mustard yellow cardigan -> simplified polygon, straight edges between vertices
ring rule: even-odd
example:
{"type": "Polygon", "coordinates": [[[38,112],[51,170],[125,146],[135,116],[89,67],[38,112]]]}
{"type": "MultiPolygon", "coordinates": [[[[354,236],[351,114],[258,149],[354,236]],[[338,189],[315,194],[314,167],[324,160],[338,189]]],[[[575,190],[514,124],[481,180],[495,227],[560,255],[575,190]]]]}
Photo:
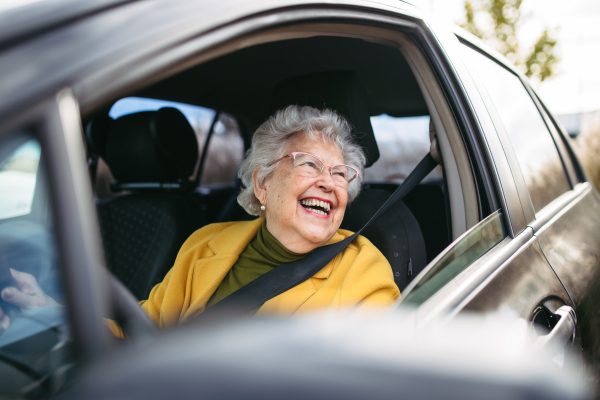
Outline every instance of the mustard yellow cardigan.
{"type": "MultiPolygon", "coordinates": [[[[147,300],[139,302],[142,307],[161,329],[177,325],[202,313],[208,301],[244,249],[256,235],[263,218],[251,221],[219,223],[208,225],[198,230],[189,237],[180,249],[174,265],[162,281],[153,288],[147,300]]],[[[315,310],[360,307],[389,306],[399,297],[400,291],[394,282],[392,270],[387,260],[375,246],[365,237],[359,236],[341,253],[317,273],[304,282],[264,303],[256,315],[274,315],[286,317],[296,314],[315,310]]],[[[327,244],[338,242],[353,234],[349,231],[340,229],[327,244]]],[[[110,328],[118,337],[123,335],[117,324],[109,323],[110,328]]]]}

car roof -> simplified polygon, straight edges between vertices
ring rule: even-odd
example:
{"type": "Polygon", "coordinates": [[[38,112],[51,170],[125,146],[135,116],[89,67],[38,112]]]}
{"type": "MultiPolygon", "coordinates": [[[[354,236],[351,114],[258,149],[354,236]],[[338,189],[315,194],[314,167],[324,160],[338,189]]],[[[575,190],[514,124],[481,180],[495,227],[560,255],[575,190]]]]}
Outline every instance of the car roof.
{"type": "Polygon", "coordinates": [[[133,1],[131,0],[46,0],[42,1],[36,0],[14,0],[8,4],[0,6],[0,48],[4,48],[53,28],[78,19],[99,11],[125,3],[133,1]]]}
{"type": "MultiPolygon", "coordinates": [[[[12,115],[27,104],[33,104],[63,88],[70,87],[75,91],[84,112],[90,104],[80,97],[92,93],[97,94],[96,73],[116,70],[126,60],[147,56],[148,52],[170,43],[189,39],[192,35],[204,35],[219,27],[226,27],[233,22],[244,22],[247,17],[268,18],[269,24],[274,23],[272,16],[280,12],[306,6],[318,11],[324,7],[343,8],[347,11],[360,9],[375,11],[385,14],[398,13],[420,18],[421,11],[410,3],[393,0],[330,0],[326,2],[310,0],[264,0],[260,2],[248,2],[244,0],[208,0],[200,2],[191,0],[128,1],[124,0],[92,0],[84,2],[73,0],[18,0],[29,5],[0,9],[0,72],[0,89],[5,95],[5,101],[0,102],[0,116],[12,115]]],[[[106,90],[105,85],[101,85],[102,90],[106,90]]]]}
{"type": "MultiPolygon", "coordinates": [[[[14,0],[0,6],[0,50],[17,42],[95,13],[123,4],[144,1],[126,0],[28,0],[14,0]]],[[[415,8],[419,8],[419,3],[411,0],[389,0],[367,1],[357,0],[350,3],[369,3],[370,8],[377,5],[397,8],[399,2],[415,8]]],[[[336,2],[329,1],[325,3],[317,1],[311,2],[304,2],[300,3],[315,4],[331,4],[336,2]]],[[[259,3],[253,6],[250,2],[248,9],[255,8],[258,12],[262,7],[259,3]]],[[[210,9],[211,0],[202,2],[210,9]]],[[[175,0],[161,0],[168,3],[175,0]]],[[[214,3],[224,3],[221,1],[213,1],[214,3]]],[[[230,2],[235,4],[235,0],[230,2]]]]}

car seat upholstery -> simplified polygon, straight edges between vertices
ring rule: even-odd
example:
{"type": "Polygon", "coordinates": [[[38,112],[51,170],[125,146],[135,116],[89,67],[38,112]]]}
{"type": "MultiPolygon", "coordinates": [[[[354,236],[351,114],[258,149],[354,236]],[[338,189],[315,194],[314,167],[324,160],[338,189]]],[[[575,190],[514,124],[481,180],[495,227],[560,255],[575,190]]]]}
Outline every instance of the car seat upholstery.
{"type": "MultiPolygon", "coordinates": [[[[88,135],[88,140],[104,140],[103,156],[115,178],[112,187],[117,190],[127,190],[128,193],[98,204],[100,222],[108,267],[132,292],[139,299],[146,299],[152,287],[161,281],[173,264],[179,249],[188,236],[205,223],[200,208],[192,194],[193,184],[189,181],[198,160],[198,147],[195,134],[184,115],[175,108],[163,108],[157,111],[141,112],[123,116],[109,123],[97,124],[93,135],[88,135]],[[106,126],[105,137],[98,131],[98,126],[106,126]]],[[[92,130],[95,125],[87,125],[92,130]]]]}
{"type": "MultiPolygon", "coordinates": [[[[404,289],[413,278],[417,274],[426,266],[427,262],[425,242],[418,222],[409,208],[402,201],[398,201],[394,206],[363,231],[361,234],[369,239],[387,258],[392,268],[394,279],[400,290],[404,289]]],[[[348,207],[341,228],[355,232],[363,227],[366,223],[385,202],[390,197],[391,193],[382,189],[371,189],[367,186],[355,200],[348,207]]]]}
{"type": "Polygon", "coordinates": [[[88,151],[88,167],[90,171],[90,175],[92,180],[92,184],[95,184],[97,167],[98,167],[98,157],[106,158],[105,153],[108,127],[112,124],[113,120],[109,115],[100,115],[89,121],[87,125],[86,124],[85,134],[88,151]]]}

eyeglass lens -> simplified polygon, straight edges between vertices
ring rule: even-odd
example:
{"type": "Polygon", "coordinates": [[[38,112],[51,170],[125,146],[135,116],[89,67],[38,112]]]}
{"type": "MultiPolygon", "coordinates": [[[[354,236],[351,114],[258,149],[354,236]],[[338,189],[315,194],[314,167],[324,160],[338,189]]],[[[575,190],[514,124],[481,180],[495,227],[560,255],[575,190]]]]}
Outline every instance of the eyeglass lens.
{"type": "MultiPolygon", "coordinates": [[[[305,176],[315,177],[320,174],[324,167],[323,163],[318,159],[308,154],[296,154],[294,161],[294,167],[298,168],[305,176]]],[[[337,183],[344,185],[356,175],[356,173],[353,169],[343,165],[337,165],[332,168],[331,173],[333,180],[337,183]]]]}

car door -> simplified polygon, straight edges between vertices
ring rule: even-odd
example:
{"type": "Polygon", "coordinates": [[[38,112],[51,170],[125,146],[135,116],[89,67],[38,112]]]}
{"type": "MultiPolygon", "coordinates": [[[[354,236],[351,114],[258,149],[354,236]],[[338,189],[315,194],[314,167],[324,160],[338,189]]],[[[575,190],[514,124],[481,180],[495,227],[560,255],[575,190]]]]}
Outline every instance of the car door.
{"type": "Polygon", "coordinates": [[[74,372],[81,362],[91,360],[103,350],[106,338],[101,316],[108,316],[106,306],[100,301],[105,285],[101,275],[92,273],[102,264],[97,238],[98,224],[92,219],[95,214],[85,205],[92,205],[89,178],[87,174],[77,104],[67,90],[3,119],[0,129],[0,264],[0,291],[9,287],[22,289],[22,293],[35,293],[38,286],[49,297],[37,296],[38,302],[20,307],[1,299],[2,325],[0,333],[0,396],[14,398],[47,397],[60,391],[71,381],[74,372]]]}
{"type": "MultiPolygon", "coordinates": [[[[471,48],[464,47],[472,69],[479,64],[479,75],[481,90],[487,99],[489,110],[512,168],[527,223],[538,242],[542,254],[563,286],[568,297],[560,300],[565,304],[572,306],[577,318],[576,341],[594,371],[598,371],[598,338],[594,333],[599,323],[597,315],[598,294],[593,288],[598,282],[598,254],[600,247],[598,205],[598,194],[585,179],[564,134],[560,133],[557,126],[532,90],[515,75],[471,48]],[[508,94],[503,100],[501,91],[508,94]]],[[[541,303],[539,312],[553,312],[553,308],[541,303]]]]}
{"type": "MultiPolygon", "coordinates": [[[[580,325],[586,326],[595,319],[590,313],[589,297],[595,297],[588,284],[593,284],[598,268],[598,263],[594,256],[598,251],[599,242],[597,234],[597,200],[588,184],[579,184],[575,166],[571,158],[566,144],[533,92],[514,75],[482,55],[464,48],[472,67],[478,66],[479,77],[486,87],[486,94],[494,104],[488,106],[500,134],[507,155],[513,150],[512,168],[516,171],[521,171],[522,175],[515,174],[522,206],[527,216],[527,221],[539,243],[543,254],[561,281],[575,310],[581,305],[587,316],[582,318],[578,310],[580,325]],[[574,266],[575,270],[565,267],[567,261],[560,253],[568,254],[568,266],[574,266]],[[565,241],[564,237],[572,238],[576,241],[565,241]],[[573,249],[585,251],[580,253],[573,249]]],[[[583,334],[579,328],[578,336],[583,342],[584,352],[588,355],[595,354],[593,330],[588,330],[583,334]]]]}
{"type": "MultiPolygon", "coordinates": [[[[563,283],[575,306],[578,318],[577,330],[581,337],[581,343],[586,361],[597,382],[599,381],[600,361],[600,339],[597,334],[597,328],[600,324],[598,309],[600,302],[600,293],[597,289],[600,283],[600,195],[583,174],[576,158],[567,143],[563,143],[565,149],[561,152],[565,164],[574,170],[574,188],[561,196],[536,215],[536,219],[531,225],[548,261],[563,283]]],[[[558,126],[544,108],[540,108],[545,119],[553,134],[561,141],[567,141],[566,136],[558,130],[558,126]]]]}
{"type": "Polygon", "coordinates": [[[517,75],[467,43],[460,43],[456,37],[439,34],[468,98],[483,139],[492,159],[492,174],[496,179],[496,188],[501,198],[501,209],[484,220],[452,244],[432,262],[404,293],[404,304],[416,307],[421,320],[426,321],[442,315],[454,315],[460,312],[507,313],[531,321],[544,319],[539,314],[550,320],[545,329],[552,329],[555,312],[562,306],[574,307],[569,295],[548,262],[531,225],[535,218],[532,202],[543,208],[571,190],[570,182],[550,134],[546,129],[545,149],[550,156],[549,166],[557,177],[551,186],[542,185],[529,191],[527,185],[535,181],[529,170],[522,171],[519,156],[511,144],[506,131],[515,127],[506,118],[516,117],[509,113],[518,100],[522,102],[517,111],[523,111],[527,127],[544,125],[536,106],[517,75]],[[496,81],[488,82],[494,73],[519,85],[517,94],[512,93],[507,106],[494,90],[496,81]],[[484,57],[483,62],[476,57],[484,57]]]}

